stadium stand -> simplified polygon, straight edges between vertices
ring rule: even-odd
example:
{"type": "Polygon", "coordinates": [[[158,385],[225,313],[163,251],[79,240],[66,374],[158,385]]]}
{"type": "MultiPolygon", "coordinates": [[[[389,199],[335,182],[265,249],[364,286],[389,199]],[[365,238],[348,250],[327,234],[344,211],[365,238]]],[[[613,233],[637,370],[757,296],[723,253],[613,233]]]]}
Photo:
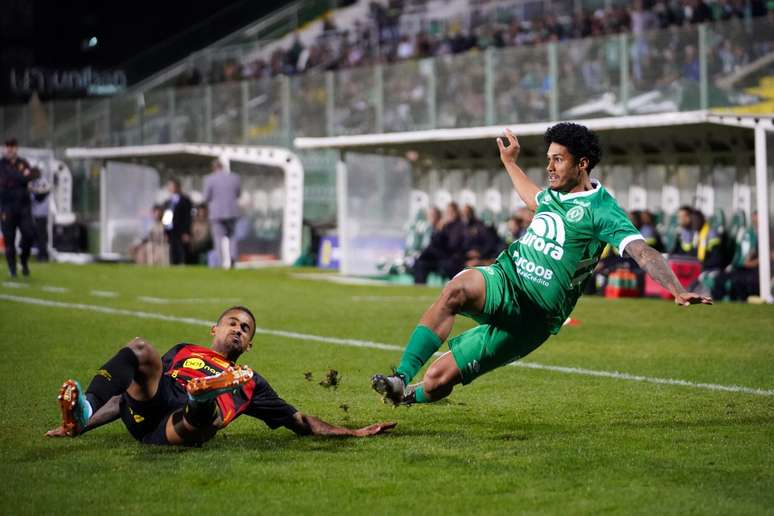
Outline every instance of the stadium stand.
{"type": "MultiPolygon", "coordinates": [[[[511,124],[543,123],[560,119],[587,119],[705,110],[766,114],[774,111],[774,11],[761,1],[620,2],[491,0],[479,1],[358,1],[329,12],[295,6],[276,13],[133,86],[127,93],[103,100],[86,99],[0,108],[0,128],[31,145],[63,151],[71,147],[138,146],[178,142],[294,146],[294,138],[342,136],[511,124]],[[287,21],[298,16],[297,30],[287,21]]],[[[750,165],[730,156],[752,156],[748,138],[724,141],[707,134],[698,136],[716,161],[696,167],[690,158],[697,142],[674,142],[667,152],[662,143],[639,138],[637,159],[648,161],[646,174],[628,158],[604,172],[607,186],[628,209],[651,209],[666,249],[673,247],[678,233],[673,210],[686,201],[709,217],[708,233],[720,233],[724,257],[731,254],[730,236],[742,226],[732,217],[728,227],[716,214],[715,196],[726,211],[750,213],[752,190],[743,170],[750,165]],[[643,189],[635,200],[634,186],[643,189]]],[[[296,149],[305,167],[305,218],[328,225],[336,216],[335,156],[325,151],[296,149]]],[[[419,189],[432,194],[440,187],[457,197],[488,152],[475,147],[464,160],[451,151],[440,166],[456,170],[451,179],[435,180],[419,189]]],[[[500,192],[501,207],[491,210],[480,191],[474,206],[506,241],[519,231],[517,221],[508,222],[516,207],[500,192]]],[[[99,194],[92,174],[79,173],[79,189],[99,194]]],[[[607,145],[610,153],[624,155],[623,145],[607,145]]],[[[482,179],[497,181],[487,171],[482,179]]],[[[432,205],[445,206],[434,196],[432,205]]]]}
{"type": "Polygon", "coordinates": [[[31,145],[54,147],[188,142],[291,144],[293,136],[318,136],[526,122],[685,110],[717,106],[767,112],[774,97],[767,75],[772,63],[772,13],[754,1],[729,11],[712,4],[713,18],[696,17],[655,3],[649,11],[617,7],[585,9],[578,19],[527,8],[525,2],[483,2],[477,7],[459,8],[467,2],[394,3],[398,25],[387,24],[377,2],[358,2],[327,14],[272,41],[255,40],[245,44],[245,36],[234,37],[192,54],[190,58],[110,99],[51,102],[1,108],[0,126],[31,145]],[[350,59],[351,52],[364,56],[350,59]]]}

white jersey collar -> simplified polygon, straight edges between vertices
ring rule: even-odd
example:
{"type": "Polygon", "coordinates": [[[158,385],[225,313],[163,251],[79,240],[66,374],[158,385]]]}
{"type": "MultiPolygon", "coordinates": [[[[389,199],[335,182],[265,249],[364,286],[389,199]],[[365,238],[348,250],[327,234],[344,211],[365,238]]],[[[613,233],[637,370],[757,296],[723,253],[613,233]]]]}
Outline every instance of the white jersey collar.
{"type": "Polygon", "coordinates": [[[592,185],[592,190],[564,194],[562,193],[558,193],[560,201],[563,201],[575,198],[589,196],[595,194],[602,189],[602,184],[598,179],[594,178],[589,178],[592,185]]]}

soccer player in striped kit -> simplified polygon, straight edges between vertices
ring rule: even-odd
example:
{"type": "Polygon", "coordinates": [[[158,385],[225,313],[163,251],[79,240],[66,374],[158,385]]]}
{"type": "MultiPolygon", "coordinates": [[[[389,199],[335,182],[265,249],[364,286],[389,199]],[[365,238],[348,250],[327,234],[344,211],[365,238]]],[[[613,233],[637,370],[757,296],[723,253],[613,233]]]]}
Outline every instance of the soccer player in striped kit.
{"type": "Polygon", "coordinates": [[[211,328],[212,347],[183,343],[174,346],[162,358],[150,343],[139,337],[132,340],[98,370],[85,392],[75,380],[64,381],[58,397],[63,423],[45,434],[51,437],[73,437],[120,418],[133,437],[143,444],[198,446],[207,441],[242,413],[262,420],[271,428],[285,427],[300,435],[352,436],[359,437],[376,435],[394,427],[395,423],[380,423],[357,429],[338,427],[313,416],[302,413],[279,397],[266,380],[247,366],[236,364],[237,359],[251,348],[256,326],[254,315],[245,306],[234,306],[225,310],[211,328]]]}

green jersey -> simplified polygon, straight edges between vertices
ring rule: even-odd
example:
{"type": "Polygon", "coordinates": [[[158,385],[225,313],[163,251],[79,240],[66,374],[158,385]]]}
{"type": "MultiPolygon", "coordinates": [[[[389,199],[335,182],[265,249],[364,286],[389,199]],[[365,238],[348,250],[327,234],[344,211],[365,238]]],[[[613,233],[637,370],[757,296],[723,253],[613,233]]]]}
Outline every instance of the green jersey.
{"type": "Polygon", "coordinates": [[[497,260],[512,283],[526,294],[531,301],[548,315],[552,333],[557,333],[574,307],[594,269],[606,244],[614,245],[621,254],[629,242],[643,238],[631,222],[625,212],[597,180],[592,179],[593,190],[566,194],[546,189],[536,195],[537,208],[534,218],[524,235],[501,253],[497,260]]]}
{"type": "Polygon", "coordinates": [[[757,235],[756,228],[752,227],[748,227],[744,232],[738,241],[732,262],[733,268],[740,269],[744,268],[744,264],[748,259],[757,256],[757,235]]]}

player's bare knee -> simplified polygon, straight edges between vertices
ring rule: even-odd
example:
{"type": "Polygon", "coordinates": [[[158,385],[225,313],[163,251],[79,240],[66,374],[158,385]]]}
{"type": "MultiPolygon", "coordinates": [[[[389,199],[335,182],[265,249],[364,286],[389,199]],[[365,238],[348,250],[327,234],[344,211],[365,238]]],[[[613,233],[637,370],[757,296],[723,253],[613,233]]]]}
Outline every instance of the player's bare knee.
{"type": "Polygon", "coordinates": [[[445,379],[445,375],[443,371],[439,368],[435,368],[431,367],[426,373],[422,381],[425,392],[431,393],[442,387],[445,379]]]}
{"type": "Polygon", "coordinates": [[[456,278],[447,283],[442,292],[441,297],[444,307],[452,313],[458,313],[466,301],[466,295],[463,281],[456,278]]]}
{"type": "Polygon", "coordinates": [[[146,364],[150,362],[154,362],[158,357],[158,353],[150,342],[140,337],[136,337],[130,341],[126,346],[134,352],[140,364],[146,364]]]}

